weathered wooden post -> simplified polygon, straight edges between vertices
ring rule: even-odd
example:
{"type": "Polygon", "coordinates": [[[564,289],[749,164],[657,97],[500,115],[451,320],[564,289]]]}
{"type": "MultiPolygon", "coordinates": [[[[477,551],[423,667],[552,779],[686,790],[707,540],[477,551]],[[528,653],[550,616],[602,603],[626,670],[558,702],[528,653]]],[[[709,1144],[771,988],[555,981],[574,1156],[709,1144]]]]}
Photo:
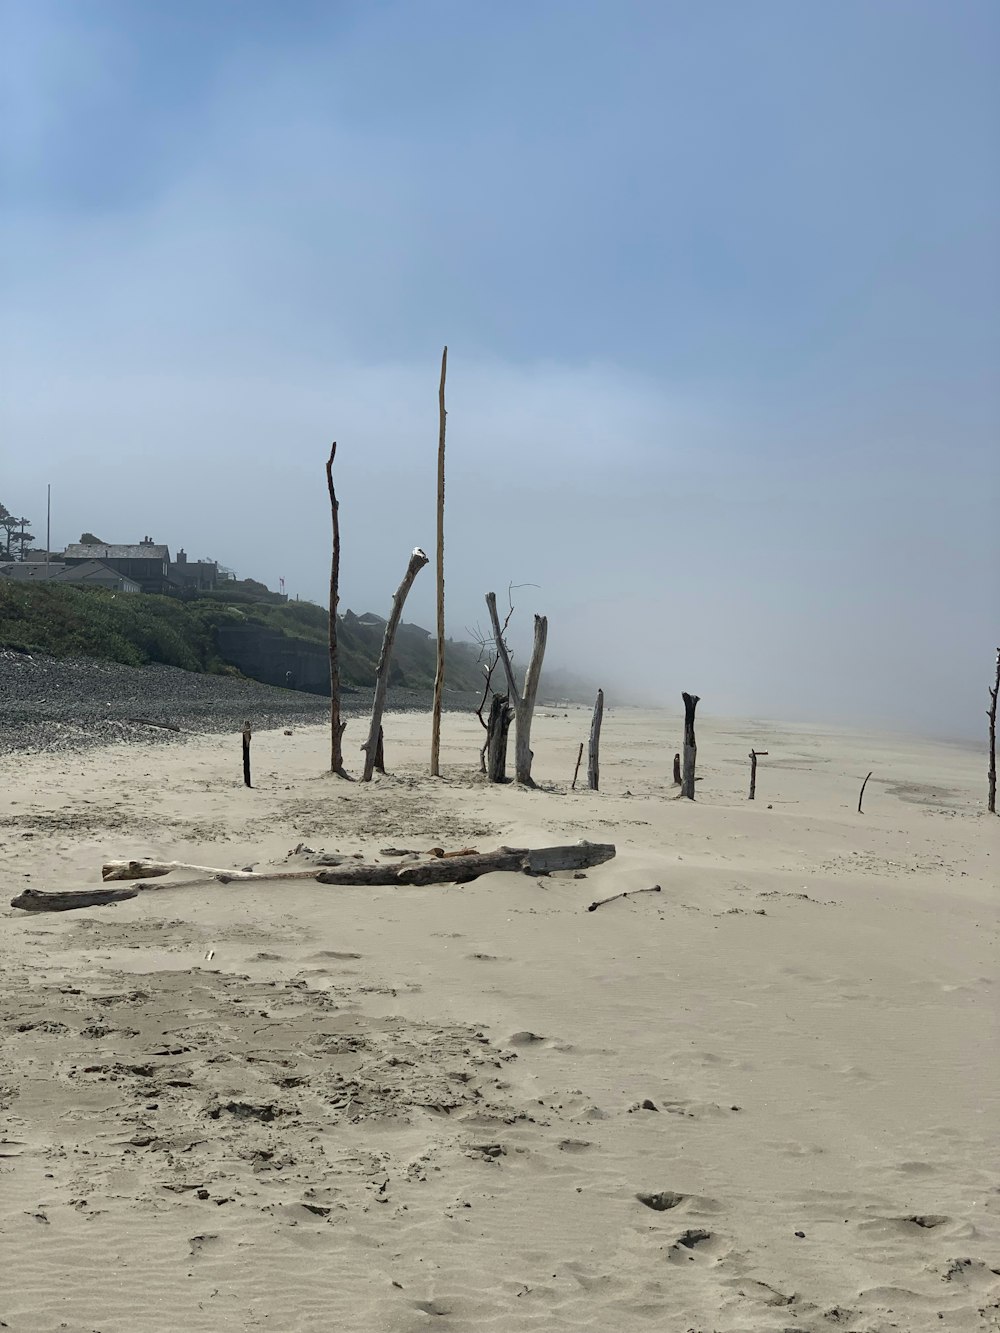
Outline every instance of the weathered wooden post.
{"type": "Polygon", "coordinates": [[[509,729],[513,714],[506,696],[493,694],[487,725],[487,780],[492,783],[506,783],[506,759],[509,729]]]}
{"type": "Polygon", "coordinates": [[[383,729],[380,725],[379,730],[374,763],[375,770],[381,774],[385,775],[384,748],[384,734],[383,729]]]}
{"type": "Polygon", "coordinates": [[[603,690],[599,689],[593,714],[588,754],[588,788],[595,791],[599,790],[599,754],[600,736],[603,716],[604,700],[603,690]]]}
{"type": "Polygon", "coordinates": [[[755,800],[756,777],[757,759],[760,757],[767,757],[768,752],[757,752],[752,749],[749,756],[751,764],[750,786],[748,800],[755,800]]]}
{"type": "Polygon", "coordinates": [[[445,445],[446,422],[445,387],[447,364],[447,345],[443,350],[439,388],[439,422],[437,500],[436,599],[437,627],[437,656],[433,698],[430,776],[439,776],[440,766],[440,741],[443,685],[445,676],[444,560],[445,445]]]}
{"type": "Polygon", "coordinates": [[[539,683],[547,636],[547,617],[535,615],[533,649],[525,677],[523,691],[518,690],[508,650],[498,618],[495,593],[491,592],[485,595],[497,650],[504,668],[510,699],[513,703],[516,734],[515,745],[515,781],[523,785],[534,786],[531,774],[532,752],[530,748],[530,731],[539,683]]]}
{"type": "Polygon", "coordinates": [[[673,761],[673,784],[677,786],[682,786],[681,757],[679,753],[675,753],[673,761]]]}
{"type": "Polygon", "coordinates": [[[346,724],[341,719],[340,682],[338,640],[339,573],[340,561],[339,503],[335,492],[332,470],[338,444],[333,441],[326,467],[326,471],[332,523],[332,548],[329,602],[329,625],[328,642],[330,677],[331,772],[343,778],[348,777],[343,765],[342,740],[346,724]]]}
{"type": "Polygon", "coordinates": [[[571,790],[575,790],[583,753],[584,743],[580,741],[575,767],[571,790]]]}
{"type": "Polygon", "coordinates": [[[685,708],[682,787],[681,795],[689,799],[695,799],[695,769],[697,749],[695,735],[695,713],[700,697],[681,692],[685,708]]]}
{"type": "Polygon", "coordinates": [[[1000,647],[997,651],[996,674],[996,683],[989,691],[991,702],[991,706],[988,713],[989,723],[989,756],[988,779],[988,809],[990,813],[996,813],[996,789],[997,781],[996,758],[996,722],[998,699],[1000,692],[1000,647]]]}
{"type": "Polygon", "coordinates": [[[858,807],[858,814],[863,813],[862,808],[863,795],[868,781],[872,775],[872,772],[869,772],[866,777],[862,785],[859,796],[858,807]]]}
{"type": "Polygon", "coordinates": [[[386,698],[393,643],[405,601],[411,586],[420,570],[428,563],[428,557],[422,549],[416,547],[412,552],[406,573],[394,596],[389,618],[386,624],[376,675],[376,681],[368,739],[361,748],[366,752],[362,781],[371,781],[375,766],[378,738],[386,698]]]}
{"type": "Polygon", "coordinates": [[[250,752],[250,746],[252,735],[249,719],[244,724],[242,732],[242,747],[243,767],[244,785],[249,788],[252,786],[251,777],[250,752]]]}

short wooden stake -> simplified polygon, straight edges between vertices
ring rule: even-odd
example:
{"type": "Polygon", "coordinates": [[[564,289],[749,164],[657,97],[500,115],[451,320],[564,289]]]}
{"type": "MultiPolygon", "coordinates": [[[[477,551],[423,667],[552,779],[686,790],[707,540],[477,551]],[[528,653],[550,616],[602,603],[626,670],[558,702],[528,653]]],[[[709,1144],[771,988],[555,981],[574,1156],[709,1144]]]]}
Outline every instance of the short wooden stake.
{"type": "Polygon", "coordinates": [[[673,761],[673,784],[679,787],[682,783],[681,766],[681,757],[679,753],[675,753],[673,761]]]}
{"type": "Polygon", "coordinates": [[[588,787],[592,790],[599,790],[599,747],[604,705],[604,696],[602,688],[598,692],[593,715],[590,737],[588,760],[588,787]]]}
{"type": "Polygon", "coordinates": [[[872,775],[872,772],[869,772],[864,781],[859,795],[858,808],[858,814],[863,813],[862,808],[862,804],[864,792],[867,782],[872,775]]]}
{"type": "Polygon", "coordinates": [[[571,790],[575,790],[583,753],[584,743],[580,741],[571,790]]]}
{"type": "Polygon", "coordinates": [[[756,777],[757,759],[760,757],[766,757],[769,752],[757,752],[752,749],[749,756],[751,764],[750,786],[748,800],[755,800],[756,777]]]}
{"type": "Polygon", "coordinates": [[[243,773],[245,786],[249,788],[252,786],[251,778],[250,755],[250,745],[252,734],[249,721],[246,721],[242,732],[243,773]]]}

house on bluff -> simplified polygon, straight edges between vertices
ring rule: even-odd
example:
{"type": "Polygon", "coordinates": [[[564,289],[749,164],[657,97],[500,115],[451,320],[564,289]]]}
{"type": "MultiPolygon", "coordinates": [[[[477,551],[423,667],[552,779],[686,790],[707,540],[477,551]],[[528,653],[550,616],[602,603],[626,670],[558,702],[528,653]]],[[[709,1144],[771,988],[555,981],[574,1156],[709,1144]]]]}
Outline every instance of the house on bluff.
{"type": "Polygon", "coordinates": [[[132,545],[102,544],[69,544],[62,557],[63,563],[70,567],[96,561],[114,570],[137,584],[143,593],[166,594],[172,591],[170,572],[171,561],[167,546],[154,543],[151,537],[145,536],[140,543],[132,545]]]}

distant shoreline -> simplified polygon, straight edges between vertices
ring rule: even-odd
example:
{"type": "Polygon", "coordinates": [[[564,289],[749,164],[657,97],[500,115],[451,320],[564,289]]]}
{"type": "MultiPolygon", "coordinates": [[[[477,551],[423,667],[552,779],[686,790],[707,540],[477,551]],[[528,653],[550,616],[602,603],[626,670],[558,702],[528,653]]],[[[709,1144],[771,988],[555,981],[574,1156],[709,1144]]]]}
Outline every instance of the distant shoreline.
{"type": "MultiPolygon", "coordinates": [[[[157,664],[136,668],[113,662],[87,658],[65,659],[0,650],[0,753],[78,751],[119,743],[176,741],[186,734],[208,734],[239,730],[247,719],[255,729],[323,723],[329,715],[329,700],[325,696],[274,687],[237,676],[199,674],[157,664]]],[[[430,711],[432,700],[431,690],[390,689],[389,708],[393,711],[430,711]]],[[[349,717],[366,715],[370,705],[370,690],[353,688],[342,695],[342,712],[349,717]]],[[[451,711],[474,711],[480,700],[467,693],[445,693],[445,708],[451,711]]]]}

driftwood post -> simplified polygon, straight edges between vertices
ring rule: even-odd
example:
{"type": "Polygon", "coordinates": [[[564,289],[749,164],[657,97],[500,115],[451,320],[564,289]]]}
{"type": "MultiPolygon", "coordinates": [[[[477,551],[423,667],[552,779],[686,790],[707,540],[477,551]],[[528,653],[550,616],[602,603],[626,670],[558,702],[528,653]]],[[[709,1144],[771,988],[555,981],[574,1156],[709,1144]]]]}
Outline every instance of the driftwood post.
{"type": "Polygon", "coordinates": [[[1000,692],[1000,647],[997,651],[996,674],[996,683],[989,691],[991,702],[991,706],[988,713],[989,723],[989,756],[988,779],[988,809],[990,813],[996,813],[996,787],[997,783],[996,756],[996,722],[998,699],[1000,692]]]}
{"type": "Polygon", "coordinates": [[[571,790],[575,790],[583,753],[584,743],[580,741],[571,790]]]}
{"type": "Polygon", "coordinates": [[[342,740],[346,724],[341,720],[338,633],[339,579],[340,557],[339,506],[334,487],[332,470],[338,444],[333,441],[326,467],[326,471],[332,523],[332,550],[329,601],[329,662],[330,674],[331,772],[344,778],[348,777],[343,765],[342,740]]]}
{"type": "Polygon", "coordinates": [[[376,680],[368,740],[360,747],[366,752],[362,781],[371,781],[377,756],[378,739],[385,705],[393,644],[405,600],[418,573],[429,561],[423,549],[415,548],[411,555],[406,573],[394,596],[389,618],[386,624],[376,675],[376,680]]]}
{"type": "Polygon", "coordinates": [[[506,781],[506,759],[509,727],[513,716],[507,696],[493,694],[487,726],[487,780],[492,783],[502,783],[506,781]]]}
{"type": "Polygon", "coordinates": [[[757,758],[762,757],[767,757],[768,752],[757,752],[752,749],[749,756],[751,765],[750,787],[748,800],[755,800],[757,758]]]}
{"type": "Polygon", "coordinates": [[[244,724],[242,732],[242,742],[243,774],[245,786],[249,788],[252,786],[251,777],[250,754],[250,746],[252,735],[249,719],[244,724]]]}
{"type": "Polygon", "coordinates": [[[862,785],[859,796],[858,807],[858,814],[863,813],[862,808],[863,795],[868,781],[872,775],[872,772],[869,772],[866,777],[862,785]]]}
{"type": "Polygon", "coordinates": [[[525,677],[523,691],[518,690],[508,650],[498,618],[495,592],[486,593],[486,601],[491,620],[496,648],[503,666],[508,685],[509,696],[513,704],[516,733],[515,746],[515,781],[523,785],[534,786],[531,774],[532,752],[530,748],[530,732],[547,637],[547,617],[535,615],[533,649],[525,677]]]}
{"type": "Polygon", "coordinates": [[[673,783],[677,786],[681,786],[682,782],[681,761],[681,757],[679,753],[675,753],[673,761],[673,783]]]}
{"type": "Polygon", "coordinates": [[[601,688],[598,692],[593,715],[590,736],[588,756],[588,786],[590,790],[599,791],[599,756],[600,736],[603,716],[604,702],[603,690],[601,688]]]}
{"type": "Polygon", "coordinates": [[[695,735],[695,712],[700,697],[681,692],[685,708],[682,787],[681,795],[693,800],[695,796],[695,767],[697,750],[695,735]]]}
{"type": "Polygon", "coordinates": [[[439,438],[438,445],[436,578],[437,608],[437,659],[433,700],[430,776],[439,776],[440,764],[440,742],[442,699],[445,671],[444,567],[445,442],[446,426],[445,387],[447,364],[447,345],[442,356],[439,390],[439,438]]]}

